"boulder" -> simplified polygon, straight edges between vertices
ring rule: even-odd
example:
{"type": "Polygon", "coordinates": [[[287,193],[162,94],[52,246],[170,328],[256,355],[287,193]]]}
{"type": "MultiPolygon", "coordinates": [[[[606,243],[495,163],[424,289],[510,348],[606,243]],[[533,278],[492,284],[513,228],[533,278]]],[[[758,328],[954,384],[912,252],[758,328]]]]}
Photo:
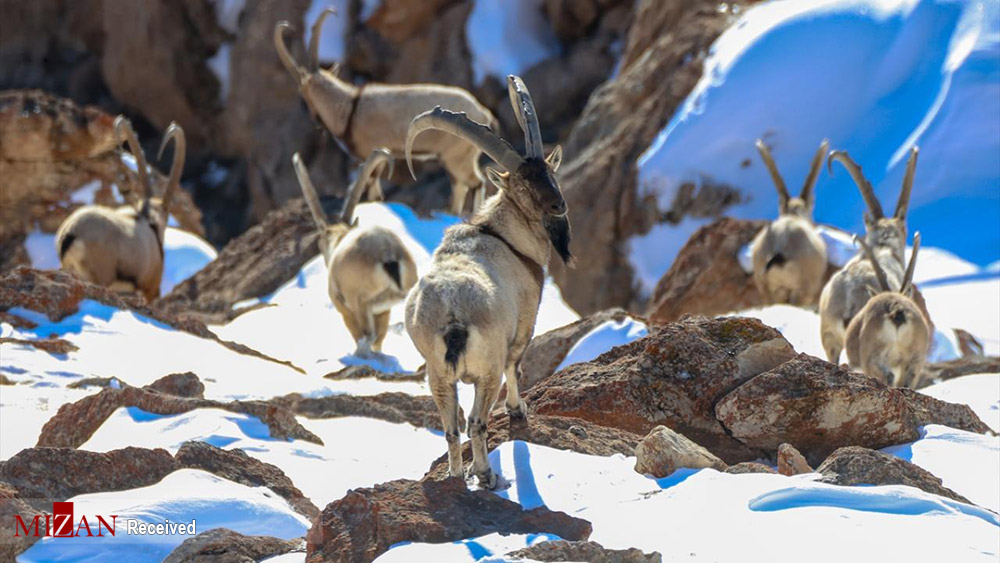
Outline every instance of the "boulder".
{"type": "Polygon", "coordinates": [[[185,540],[166,557],[163,563],[250,563],[285,554],[304,550],[304,543],[300,540],[285,540],[268,536],[246,536],[225,528],[215,528],[185,540]]]}
{"type": "MultiPolygon", "coordinates": [[[[399,392],[388,392],[375,395],[359,396],[344,394],[312,398],[304,398],[295,394],[282,398],[296,414],[312,418],[337,418],[349,416],[358,416],[378,419],[395,423],[407,423],[420,428],[443,429],[440,415],[431,396],[416,396],[399,392]]],[[[460,424],[464,427],[464,416],[460,424]]]]}
{"type": "Polygon", "coordinates": [[[651,475],[656,478],[662,478],[671,474],[676,470],[682,468],[696,469],[709,468],[723,470],[727,467],[724,462],[707,450],[683,436],[662,425],[653,429],[635,448],[636,460],[635,470],[639,473],[651,475]]]}
{"type": "Polygon", "coordinates": [[[662,555],[657,552],[647,554],[636,548],[621,550],[608,549],[595,542],[589,541],[579,541],[551,540],[537,543],[525,548],[508,553],[503,557],[515,560],[524,560],[547,562],[584,561],[591,563],[661,563],[662,555]]]}
{"type": "Polygon", "coordinates": [[[778,473],[787,476],[809,473],[813,471],[801,453],[793,446],[787,443],[783,443],[778,447],[777,458],[778,473]]]}
{"type": "Polygon", "coordinates": [[[197,375],[191,372],[170,374],[160,378],[145,387],[147,389],[165,394],[188,398],[204,398],[204,387],[197,375]]]}
{"type": "Polygon", "coordinates": [[[743,443],[730,435],[715,415],[715,403],[742,384],[792,358],[795,352],[781,334],[755,319],[743,318],[704,318],[696,317],[659,327],[648,336],[615,348],[592,361],[569,366],[539,383],[524,395],[535,413],[579,418],[601,425],[645,435],[656,426],[664,425],[682,434],[730,464],[764,457],[763,450],[743,443]]]}
{"type": "Polygon", "coordinates": [[[0,337],[0,344],[10,344],[28,346],[41,350],[54,355],[64,355],[68,353],[79,349],[77,346],[66,340],[50,335],[50,337],[45,339],[21,339],[9,337],[0,337]]]}
{"type": "Polygon", "coordinates": [[[755,473],[770,474],[776,474],[775,470],[768,466],[757,462],[742,462],[729,466],[723,471],[728,474],[751,474],[755,473]]]}
{"type": "Polygon", "coordinates": [[[815,471],[822,475],[821,482],[847,486],[864,485],[904,485],[914,487],[933,494],[945,497],[965,503],[972,504],[969,500],[942,485],[942,480],[919,466],[894,456],[881,452],[858,446],[850,446],[836,449],[815,471]]]}
{"type": "Polygon", "coordinates": [[[979,374],[1000,374],[1000,357],[992,356],[964,355],[966,356],[947,361],[925,364],[921,380],[920,387],[925,387],[933,384],[938,381],[943,381],[966,375],[979,374]]]}
{"type": "Polygon", "coordinates": [[[399,542],[419,542],[442,543],[494,533],[509,534],[551,533],[568,540],[586,540],[593,529],[589,522],[541,507],[526,511],[520,505],[483,490],[470,491],[463,479],[449,478],[441,481],[425,481],[397,480],[367,488],[355,489],[342,498],[327,505],[308,532],[306,561],[313,563],[330,560],[364,563],[373,560],[399,542]]]}

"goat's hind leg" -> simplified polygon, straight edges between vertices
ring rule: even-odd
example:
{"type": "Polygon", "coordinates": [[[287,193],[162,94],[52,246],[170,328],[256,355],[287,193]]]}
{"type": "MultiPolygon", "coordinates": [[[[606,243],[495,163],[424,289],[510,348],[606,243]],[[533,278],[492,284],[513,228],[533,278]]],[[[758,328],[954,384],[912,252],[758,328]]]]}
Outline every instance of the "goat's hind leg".
{"type": "Polygon", "coordinates": [[[448,449],[449,474],[454,477],[463,477],[459,416],[459,407],[457,397],[456,382],[447,383],[441,380],[432,373],[428,366],[428,380],[431,384],[432,396],[441,417],[448,449]]]}
{"type": "Polygon", "coordinates": [[[492,490],[497,486],[497,478],[490,467],[488,459],[487,444],[487,425],[492,407],[498,397],[500,388],[500,372],[480,379],[475,386],[475,397],[468,423],[468,432],[471,442],[473,456],[472,473],[477,476],[481,487],[492,490]]]}
{"type": "Polygon", "coordinates": [[[521,376],[521,360],[523,356],[523,349],[517,356],[517,359],[508,363],[505,373],[505,377],[507,393],[506,398],[506,409],[509,416],[513,419],[518,419],[522,420],[527,418],[527,403],[520,397],[519,393],[518,382],[521,376]]]}

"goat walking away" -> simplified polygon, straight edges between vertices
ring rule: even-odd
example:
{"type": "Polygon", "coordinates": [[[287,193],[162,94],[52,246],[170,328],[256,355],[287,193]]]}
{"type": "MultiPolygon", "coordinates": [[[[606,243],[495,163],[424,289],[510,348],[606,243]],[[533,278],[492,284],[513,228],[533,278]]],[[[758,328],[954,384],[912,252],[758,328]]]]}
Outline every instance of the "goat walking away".
{"type": "MultiPolygon", "coordinates": [[[[322,25],[327,15],[337,13],[333,8],[326,8],[313,25],[309,48],[309,70],[299,66],[292,57],[284,40],[284,32],[293,28],[288,22],[279,22],[274,29],[273,41],[280,60],[299,86],[300,93],[313,114],[317,115],[332,135],[340,139],[351,153],[360,158],[379,147],[385,147],[397,158],[403,156],[409,124],[414,117],[437,106],[453,111],[466,113],[470,118],[494,128],[498,127],[497,118],[469,92],[460,88],[436,84],[415,84],[403,85],[370,83],[359,87],[338,77],[336,64],[330,71],[319,68],[318,51],[322,25]]],[[[451,213],[462,214],[468,191],[474,190],[473,213],[481,203],[486,189],[478,163],[481,152],[476,146],[442,132],[430,131],[411,149],[420,159],[439,159],[450,179],[452,188],[451,213]]]]}
{"type": "Polygon", "coordinates": [[[527,406],[518,393],[521,358],[533,334],[550,247],[554,247],[564,262],[572,262],[566,204],[555,176],[563,154],[558,146],[545,158],[534,105],[520,77],[508,76],[508,92],[519,123],[525,134],[526,153],[521,155],[488,127],[470,120],[468,116],[437,108],[416,117],[410,125],[406,150],[408,158],[415,139],[425,131],[438,130],[466,139],[497,163],[502,170],[487,168],[488,179],[499,189],[468,223],[450,227],[433,256],[432,268],[418,283],[406,301],[406,330],[426,361],[429,385],[443,421],[448,448],[450,476],[462,476],[457,381],[475,385],[475,397],[467,425],[473,453],[472,471],[484,488],[495,488],[497,480],[487,461],[486,441],[488,420],[505,375],[507,412],[514,418],[527,417],[527,406]]]}
{"type": "Polygon", "coordinates": [[[174,141],[174,156],[168,181],[161,198],[154,198],[145,156],[129,121],[120,115],[115,122],[115,133],[119,142],[126,142],[135,158],[139,180],[144,189],[143,200],[138,208],[128,205],[113,209],[95,205],[86,205],[74,211],[59,227],[55,241],[62,269],[84,280],[123,293],[140,292],[149,302],[159,296],[164,262],[163,242],[169,214],[169,206],[173,193],[178,189],[185,159],[186,145],[183,131],[176,123],[171,123],[164,135],[158,156],[162,157],[164,149],[169,142],[174,141]]]}
{"type": "Polygon", "coordinates": [[[393,159],[386,149],[375,149],[363,164],[357,178],[348,190],[343,208],[338,215],[328,222],[307,171],[297,152],[293,156],[293,163],[303,194],[320,234],[320,245],[328,271],[328,290],[331,301],[342,317],[357,346],[356,354],[363,357],[380,352],[388,330],[391,308],[403,299],[416,282],[417,272],[413,259],[397,235],[390,230],[380,226],[357,227],[354,212],[363,191],[371,182],[378,183],[377,173],[383,164],[391,174],[393,159]]]}

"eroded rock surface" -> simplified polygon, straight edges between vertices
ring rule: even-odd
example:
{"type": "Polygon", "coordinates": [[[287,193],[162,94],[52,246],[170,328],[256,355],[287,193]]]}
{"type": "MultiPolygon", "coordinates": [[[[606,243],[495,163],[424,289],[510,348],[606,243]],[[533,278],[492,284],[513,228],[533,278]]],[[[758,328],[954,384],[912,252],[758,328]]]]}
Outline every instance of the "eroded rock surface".
{"type": "Polygon", "coordinates": [[[504,555],[515,560],[524,559],[533,561],[550,562],[579,561],[593,563],[661,563],[662,555],[657,552],[647,554],[636,548],[621,550],[608,549],[595,542],[589,541],[575,541],[555,540],[542,542],[533,545],[504,555]]]}
{"type": "Polygon", "coordinates": [[[905,485],[914,487],[930,493],[953,499],[962,502],[972,504],[969,500],[942,485],[942,480],[919,466],[894,456],[881,452],[858,446],[850,446],[837,449],[815,470],[822,475],[821,481],[839,485],[905,485]]]}
{"type": "Polygon", "coordinates": [[[216,528],[197,535],[184,541],[167,556],[163,563],[248,563],[260,561],[283,554],[304,550],[304,543],[300,540],[285,540],[269,536],[246,536],[225,528],[216,528]]]}
{"type": "Polygon", "coordinates": [[[651,475],[657,478],[664,478],[680,468],[698,469],[707,468],[722,470],[726,469],[726,464],[706,449],[666,427],[661,425],[653,429],[635,448],[636,458],[635,470],[639,473],[651,475]]]}

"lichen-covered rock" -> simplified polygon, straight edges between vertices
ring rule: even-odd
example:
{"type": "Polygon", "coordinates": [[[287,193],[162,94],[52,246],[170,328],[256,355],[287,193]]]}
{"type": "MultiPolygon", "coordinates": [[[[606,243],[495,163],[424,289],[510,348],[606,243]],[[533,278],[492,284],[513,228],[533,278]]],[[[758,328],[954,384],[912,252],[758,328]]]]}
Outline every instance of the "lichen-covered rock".
{"type": "Polygon", "coordinates": [[[927,492],[966,503],[972,504],[969,500],[942,485],[942,480],[924,469],[907,461],[885,453],[858,446],[850,446],[837,449],[817,468],[816,472],[822,475],[821,481],[839,485],[905,485],[917,488],[927,492]]]}
{"type": "Polygon", "coordinates": [[[802,474],[813,472],[811,468],[802,454],[792,445],[787,443],[783,443],[778,447],[777,458],[778,473],[787,476],[802,474]]]}
{"type": "Polygon", "coordinates": [[[158,392],[181,397],[192,398],[204,398],[204,393],[205,387],[196,374],[189,372],[184,373],[176,373],[163,376],[152,383],[146,386],[146,388],[158,392]]]}
{"type": "Polygon", "coordinates": [[[727,468],[724,462],[707,450],[683,436],[662,425],[653,429],[635,448],[636,458],[635,470],[639,473],[651,475],[657,478],[662,478],[671,474],[676,470],[682,468],[696,469],[709,468],[721,470],[727,468]]]}
{"type": "Polygon", "coordinates": [[[724,471],[726,474],[752,474],[756,473],[769,474],[776,474],[775,470],[768,466],[757,462],[743,462],[728,466],[724,471]]]}
{"type": "Polygon", "coordinates": [[[503,557],[515,560],[524,560],[547,562],[582,561],[590,563],[661,563],[662,555],[657,552],[647,554],[636,548],[617,550],[608,549],[595,542],[589,541],[579,541],[551,540],[537,543],[525,548],[508,553],[503,557]]]}
{"type": "Polygon", "coordinates": [[[185,540],[167,556],[163,563],[247,563],[260,561],[280,555],[304,550],[304,542],[300,539],[288,540],[267,536],[246,536],[225,528],[215,528],[185,540]]]}

